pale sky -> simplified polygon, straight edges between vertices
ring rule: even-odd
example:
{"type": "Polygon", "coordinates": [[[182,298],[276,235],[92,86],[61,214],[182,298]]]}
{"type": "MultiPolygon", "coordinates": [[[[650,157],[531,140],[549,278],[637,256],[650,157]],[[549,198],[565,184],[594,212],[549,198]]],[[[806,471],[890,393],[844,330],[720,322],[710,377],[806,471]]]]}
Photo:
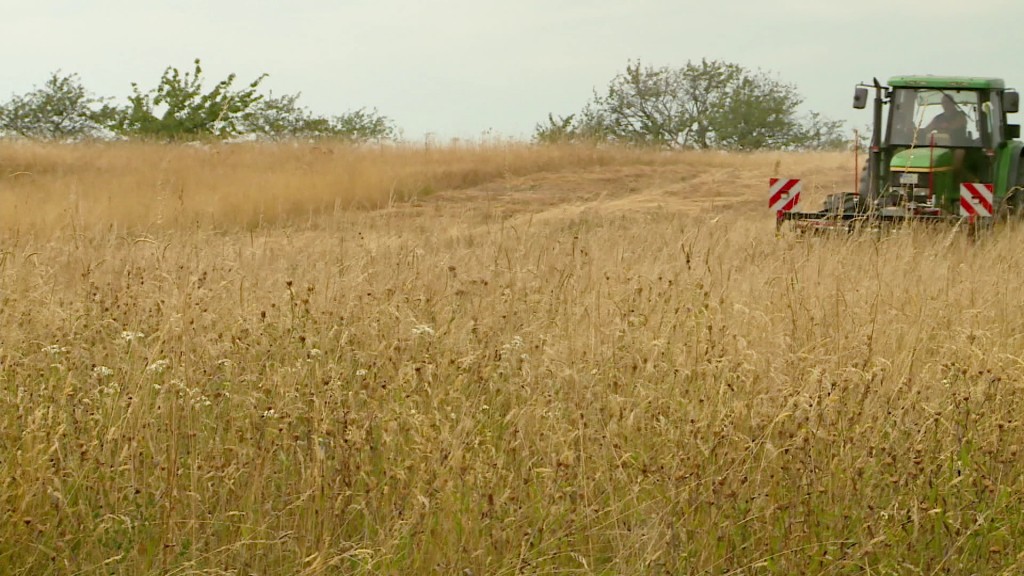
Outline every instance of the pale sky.
{"type": "Polygon", "coordinates": [[[263,91],[280,95],[302,92],[300,103],[319,114],[333,116],[365,106],[393,119],[409,140],[494,137],[528,139],[548,114],[565,115],[579,110],[632,60],[648,65],[677,67],[706,57],[760,69],[796,86],[805,101],[803,108],[846,121],[850,129],[868,124],[868,113],[850,109],[854,84],[901,74],[964,74],[1001,77],[1024,92],[1024,45],[1017,30],[1024,19],[1024,0],[467,0],[177,0],[43,0],[23,1],[1,0],[4,26],[0,35],[0,102],[43,84],[51,72],[77,73],[88,90],[124,105],[133,80],[144,89],[155,87],[167,66],[190,72],[194,58],[201,58],[208,86],[234,71],[240,87],[265,72],[263,91]]]}

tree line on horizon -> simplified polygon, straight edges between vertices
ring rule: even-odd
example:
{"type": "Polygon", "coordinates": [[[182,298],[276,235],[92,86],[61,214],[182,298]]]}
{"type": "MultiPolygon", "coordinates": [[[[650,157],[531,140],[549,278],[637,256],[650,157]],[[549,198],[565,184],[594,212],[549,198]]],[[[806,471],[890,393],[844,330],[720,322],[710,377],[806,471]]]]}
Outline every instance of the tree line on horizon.
{"type": "Polygon", "coordinates": [[[300,94],[277,96],[259,93],[259,88],[268,75],[264,74],[243,87],[235,87],[236,75],[231,74],[207,89],[200,59],[195,59],[192,71],[183,72],[174,67],[167,67],[155,88],[144,90],[135,82],[124,106],[112,104],[111,99],[98,97],[86,88],[77,74],[52,73],[43,86],[25,94],[14,96],[0,106],[0,135],[37,140],[65,141],[114,138],[176,141],[219,140],[247,137],[261,139],[332,138],[356,141],[376,141],[395,140],[400,136],[395,122],[375,110],[361,109],[331,117],[315,114],[299,104],[300,94]]]}
{"type": "MultiPolygon", "coordinates": [[[[145,90],[133,81],[126,105],[118,105],[87,90],[77,74],[52,73],[43,86],[0,103],[0,137],[53,141],[73,141],[89,139],[138,139],[175,141],[251,139],[257,140],[332,139],[353,142],[398,142],[402,133],[394,120],[373,109],[362,108],[336,116],[321,116],[299,104],[300,94],[276,96],[259,92],[266,73],[238,88],[235,73],[207,88],[200,60],[196,59],[190,72],[168,66],[155,87],[145,90]]],[[[645,66],[633,61],[579,112],[565,116],[548,115],[547,121],[536,125],[532,140],[539,145],[572,142],[607,143],[668,148],[725,149],[729,150],[838,148],[848,144],[841,123],[812,112],[801,118],[797,113],[802,100],[795,87],[759,71],[751,71],[737,64],[705,60],[678,68],[645,66]]]]}

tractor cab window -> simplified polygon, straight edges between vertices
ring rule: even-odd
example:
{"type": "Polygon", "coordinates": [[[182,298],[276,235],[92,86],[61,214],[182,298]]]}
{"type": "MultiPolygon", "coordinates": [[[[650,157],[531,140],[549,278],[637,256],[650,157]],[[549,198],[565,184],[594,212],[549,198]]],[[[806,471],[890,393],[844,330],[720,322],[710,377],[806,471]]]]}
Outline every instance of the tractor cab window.
{"type": "Polygon", "coordinates": [[[981,107],[981,123],[987,128],[987,133],[993,142],[1002,142],[1004,137],[1003,124],[1003,114],[1001,104],[1001,93],[996,91],[984,97],[981,107]]]}
{"type": "Polygon", "coordinates": [[[889,143],[896,146],[926,147],[931,145],[949,147],[982,147],[982,137],[979,92],[969,90],[898,88],[893,90],[890,122],[889,143]]]}

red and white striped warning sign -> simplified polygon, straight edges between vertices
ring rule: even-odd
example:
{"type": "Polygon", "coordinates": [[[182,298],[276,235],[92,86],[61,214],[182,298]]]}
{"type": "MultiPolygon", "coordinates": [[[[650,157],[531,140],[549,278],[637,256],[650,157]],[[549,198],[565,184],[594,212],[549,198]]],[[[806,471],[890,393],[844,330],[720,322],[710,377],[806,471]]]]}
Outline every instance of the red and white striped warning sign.
{"type": "Polygon", "coordinates": [[[799,202],[802,185],[800,179],[790,179],[770,178],[770,188],[769,207],[772,211],[781,212],[791,211],[799,202]]]}
{"type": "Polygon", "coordinates": [[[962,183],[960,189],[960,212],[961,216],[974,216],[991,217],[993,212],[993,184],[969,183],[962,183]]]}

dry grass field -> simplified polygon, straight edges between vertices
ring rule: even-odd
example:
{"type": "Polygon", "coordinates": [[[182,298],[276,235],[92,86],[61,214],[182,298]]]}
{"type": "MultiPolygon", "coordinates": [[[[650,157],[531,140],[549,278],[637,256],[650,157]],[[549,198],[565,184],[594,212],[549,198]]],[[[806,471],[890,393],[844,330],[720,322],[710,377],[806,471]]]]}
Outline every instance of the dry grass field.
{"type": "Polygon", "coordinates": [[[766,154],[668,153],[495,144],[440,147],[40,145],[0,144],[0,574],[255,575],[294,574],[824,574],[1019,574],[1024,572],[1024,250],[1024,230],[1007,228],[973,243],[947,230],[902,230],[881,238],[777,238],[766,205],[767,178],[774,175],[804,177],[806,206],[853,185],[854,161],[848,154],[766,154]]]}

